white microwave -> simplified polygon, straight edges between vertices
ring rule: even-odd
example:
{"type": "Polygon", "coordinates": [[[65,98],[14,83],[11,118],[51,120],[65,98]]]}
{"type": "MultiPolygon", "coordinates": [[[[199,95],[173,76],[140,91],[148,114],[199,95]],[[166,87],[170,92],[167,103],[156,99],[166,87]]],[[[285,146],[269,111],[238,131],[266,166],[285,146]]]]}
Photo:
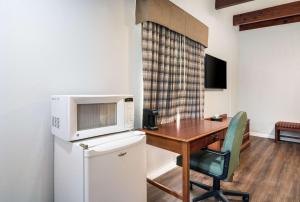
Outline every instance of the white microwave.
{"type": "Polygon", "coordinates": [[[51,128],[52,134],[67,141],[72,141],[107,134],[130,130],[134,128],[134,109],[133,96],[129,95],[55,95],[51,97],[51,128]]]}

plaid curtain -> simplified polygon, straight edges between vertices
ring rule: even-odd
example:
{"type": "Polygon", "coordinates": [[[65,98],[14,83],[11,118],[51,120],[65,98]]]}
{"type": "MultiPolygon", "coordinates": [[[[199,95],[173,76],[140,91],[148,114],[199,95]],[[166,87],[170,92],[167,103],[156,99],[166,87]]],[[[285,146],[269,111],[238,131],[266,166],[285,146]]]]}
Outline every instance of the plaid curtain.
{"type": "Polygon", "coordinates": [[[204,65],[205,47],[199,43],[192,40],[186,37],[185,36],[184,55],[184,66],[182,74],[183,81],[182,82],[180,94],[180,118],[203,118],[204,114],[204,65]]]}
{"type": "Polygon", "coordinates": [[[144,92],[144,108],[159,110],[159,123],[167,123],[176,120],[177,115],[180,114],[181,118],[203,118],[204,100],[204,46],[187,38],[182,35],[171,30],[163,26],[150,22],[142,23],[142,45],[144,92]]]}

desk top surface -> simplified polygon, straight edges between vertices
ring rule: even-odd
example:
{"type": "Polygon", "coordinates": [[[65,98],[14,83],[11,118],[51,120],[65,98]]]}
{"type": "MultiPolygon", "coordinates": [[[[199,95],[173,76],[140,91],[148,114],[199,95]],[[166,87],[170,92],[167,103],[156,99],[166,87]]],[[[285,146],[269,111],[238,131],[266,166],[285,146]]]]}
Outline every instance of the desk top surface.
{"type": "Polygon", "coordinates": [[[177,140],[177,141],[188,142],[205,137],[206,136],[219,131],[227,128],[231,119],[227,118],[222,121],[223,122],[198,119],[183,119],[178,122],[173,122],[165,124],[159,125],[159,129],[157,130],[150,130],[142,129],[146,134],[151,135],[157,136],[165,138],[177,140]]]}

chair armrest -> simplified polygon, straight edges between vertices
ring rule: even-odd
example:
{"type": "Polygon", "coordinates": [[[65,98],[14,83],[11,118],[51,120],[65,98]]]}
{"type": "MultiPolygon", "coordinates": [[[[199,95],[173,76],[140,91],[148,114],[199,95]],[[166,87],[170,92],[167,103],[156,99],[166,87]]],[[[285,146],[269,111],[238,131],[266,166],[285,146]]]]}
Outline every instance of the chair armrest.
{"type": "Polygon", "coordinates": [[[212,150],[207,148],[203,148],[202,150],[207,152],[210,153],[221,156],[224,156],[225,159],[227,156],[230,156],[230,152],[228,151],[224,152],[212,150]]]}

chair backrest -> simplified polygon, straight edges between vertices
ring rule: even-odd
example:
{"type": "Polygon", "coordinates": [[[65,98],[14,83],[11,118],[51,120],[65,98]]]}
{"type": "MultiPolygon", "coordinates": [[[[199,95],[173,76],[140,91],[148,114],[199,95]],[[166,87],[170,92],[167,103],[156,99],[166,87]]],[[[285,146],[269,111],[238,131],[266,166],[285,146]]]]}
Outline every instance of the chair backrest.
{"type": "Polygon", "coordinates": [[[230,151],[230,156],[228,172],[227,176],[227,180],[230,178],[235,170],[239,166],[240,150],[241,145],[243,140],[243,135],[245,131],[247,123],[247,116],[246,112],[238,112],[232,119],[229,125],[225,139],[223,145],[222,151],[224,152],[226,151],[230,151]]]}

